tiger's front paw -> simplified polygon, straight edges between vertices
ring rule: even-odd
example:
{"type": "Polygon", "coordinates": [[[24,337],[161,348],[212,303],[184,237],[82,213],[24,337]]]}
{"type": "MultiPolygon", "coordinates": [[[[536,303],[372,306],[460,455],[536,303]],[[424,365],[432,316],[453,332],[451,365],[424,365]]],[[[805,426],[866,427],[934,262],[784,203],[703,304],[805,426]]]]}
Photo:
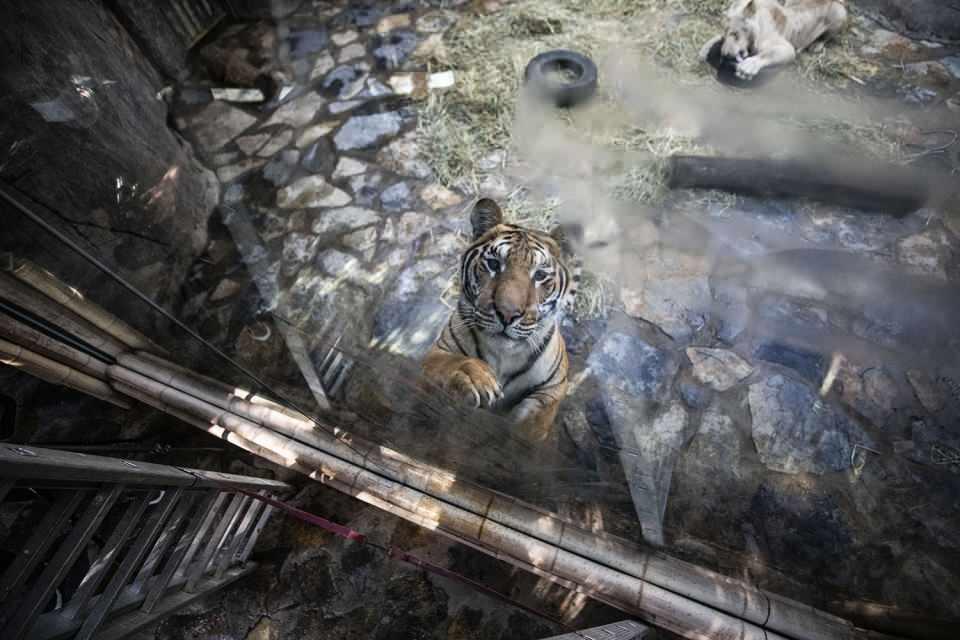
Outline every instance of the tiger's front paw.
{"type": "Polygon", "coordinates": [[[481,360],[474,358],[469,358],[462,363],[452,375],[446,385],[446,389],[465,403],[478,408],[482,406],[490,407],[503,397],[503,393],[494,373],[488,364],[481,360]]]}

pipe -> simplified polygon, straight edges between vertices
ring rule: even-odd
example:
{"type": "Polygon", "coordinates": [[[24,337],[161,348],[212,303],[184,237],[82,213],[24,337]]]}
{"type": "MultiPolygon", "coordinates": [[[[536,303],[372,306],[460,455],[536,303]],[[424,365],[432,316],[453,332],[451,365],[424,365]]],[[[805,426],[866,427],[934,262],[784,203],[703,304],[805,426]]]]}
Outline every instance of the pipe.
{"type": "Polygon", "coordinates": [[[128,410],[132,406],[127,399],[117,393],[107,384],[91,376],[0,338],[0,362],[22,370],[36,377],[51,383],[68,387],[91,395],[128,410]]]}
{"type": "Polygon", "coordinates": [[[54,301],[42,295],[29,286],[6,273],[0,273],[0,296],[42,318],[55,324],[63,330],[103,352],[108,356],[115,357],[121,353],[129,350],[125,345],[54,301]]]}
{"type": "Polygon", "coordinates": [[[147,351],[166,353],[148,338],[100,306],[84,297],[79,291],[63,283],[52,274],[26,259],[15,259],[11,272],[14,277],[30,286],[50,299],[68,309],[94,326],[130,348],[147,351]]]}
{"type": "Polygon", "coordinates": [[[289,411],[279,414],[266,407],[253,405],[240,399],[230,390],[208,384],[196,374],[181,375],[157,357],[148,362],[139,354],[122,354],[118,362],[148,377],[179,389],[212,405],[370,471],[429,494],[475,514],[484,514],[491,520],[638,578],[671,590],[712,607],[789,636],[819,640],[849,636],[853,625],[848,621],[738,580],[659,553],[651,553],[624,539],[583,530],[550,512],[459,478],[454,474],[422,463],[390,449],[366,441],[338,429],[332,429],[333,433],[319,429],[306,417],[289,411]]]}
{"type": "MultiPolygon", "coordinates": [[[[170,372],[195,381],[199,384],[203,384],[224,394],[228,397],[234,396],[256,405],[262,405],[298,419],[310,419],[302,414],[278,403],[266,397],[248,391],[242,388],[227,384],[213,378],[203,375],[151,353],[138,351],[135,358],[124,359],[129,368],[146,373],[145,366],[154,365],[152,369],[159,377],[164,375],[161,371],[165,369],[170,372]]],[[[146,374],[158,380],[165,381],[155,375],[146,374]]]]}
{"type": "Polygon", "coordinates": [[[560,583],[577,586],[581,591],[692,640],[707,640],[713,638],[737,638],[743,640],[788,640],[783,636],[766,630],[754,624],[690,600],[658,586],[600,564],[443,501],[278,434],[171,387],[131,371],[120,372],[113,365],[110,372],[127,381],[114,384],[118,391],[152,399],[151,405],[163,409],[172,408],[193,415],[196,419],[234,433],[257,447],[272,451],[286,466],[396,515],[477,547],[496,557],[560,583]]]}
{"type": "Polygon", "coordinates": [[[121,393],[145,404],[177,418],[185,423],[203,430],[216,437],[265,459],[281,467],[287,467],[288,461],[270,450],[259,446],[231,432],[227,431],[216,423],[205,421],[188,412],[179,410],[165,404],[149,395],[122,383],[116,383],[115,387],[121,393]]]}
{"type": "Polygon", "coordinates": [[[27,345],[39,354],[75,368],[100,380],[106,380],[106,364],[89,355],[51,338],[21,323],[6,315],[0,314],[0,336],[21,346],[27,345]]]}

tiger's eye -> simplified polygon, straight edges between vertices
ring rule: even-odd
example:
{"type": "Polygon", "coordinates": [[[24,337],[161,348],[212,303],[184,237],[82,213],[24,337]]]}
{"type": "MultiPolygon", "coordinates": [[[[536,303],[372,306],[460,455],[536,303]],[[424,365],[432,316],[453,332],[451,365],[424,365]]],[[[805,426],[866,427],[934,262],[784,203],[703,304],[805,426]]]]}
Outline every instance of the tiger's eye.
{"type": "Polygon", "coordinates": [[[534,272],[533,277],[536,282],[541,282],[547,279],[550,274],[546,271],[542,269],[538,269],[534,272]]]}
{"type": "Polygon", "coordinates": [[[487,269],[494,273],[498,272],[500,268],[500,262],[497,258],[489,257],[485,259],[485,264],[487,269]]]}

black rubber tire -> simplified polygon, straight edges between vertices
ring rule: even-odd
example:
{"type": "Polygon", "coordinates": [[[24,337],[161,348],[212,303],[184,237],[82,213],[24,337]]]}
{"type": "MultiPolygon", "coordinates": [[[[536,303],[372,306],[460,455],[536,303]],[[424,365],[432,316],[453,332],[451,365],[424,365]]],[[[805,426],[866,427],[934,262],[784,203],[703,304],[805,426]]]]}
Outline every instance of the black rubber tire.
{"type": "Polygon", "coordinates": [[[737,64],[734,59],[724,57],[721,53],[722,41],[717,41],[710,50],[707,57],[707,63],[717,71],[717,80],[722,84],[737,88],[755,88],[766,84],[776,73],[777,67],[768,67],[762,70],[753,78],[749,80],[742,79],[736,75],[737,64]]]}
{"type": "Polygon", "coordinates": [[[579,53],[567,50],[553,50],[536,55],[527,65],[524,75],[525,84],[543,98],[559,107],[567,108],[581,104],[590,99],[596,91],[598,82],[598,71],[593,61],[579,53]],[[571,81],[560,84],[550,79],[550,73],[559,70],[571,71],[574,76],[571,81]]]}

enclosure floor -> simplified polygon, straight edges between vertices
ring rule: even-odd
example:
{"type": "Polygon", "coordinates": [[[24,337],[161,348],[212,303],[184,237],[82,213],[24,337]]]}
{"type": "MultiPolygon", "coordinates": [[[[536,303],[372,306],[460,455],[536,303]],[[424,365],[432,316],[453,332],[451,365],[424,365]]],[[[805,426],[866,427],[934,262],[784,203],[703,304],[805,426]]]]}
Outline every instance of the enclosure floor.
{"type": "MultiPolygon", "coordinates": [[[[924,209],[899,219],[804,202],[732,198],[721,202],[679,195],[617,227],[616,274],[602,274],[603,258],[592,264],[600,276],[612,276],[602,314],[563,321],[575,384],[546,446],[577,463],[601,491],[543,472],[541,493],[527,496],[586,524],[633,539],[663,544],[666,551],[843,615],[847,601],[871,601],[938,616],[960,615],[960,522],[956,503],[960,490],[960,333],[955,322],[960,278],[960,227],[956,213],[924,209]],[[819,390],[837,355],[835,381],[822,399],[819,390]]],[[[334,335],[345,336],[356,349],[375,349],[414,363],[432,343],[455,301],[458,257],[468,240],[469,206],[478,192],[504,200],[528,185],[506,149],[486,159],[475,183],[442,185],[422,152],[418,99],[395,94],[398,74],[425,69],[423,62],[457,20],[488,20],[465,2],[357,4],[304,2],[274,21],[225,26],[200,48],[192,78],[178,89],[174,121],[222,181],[221,215],[205,258],[198,263],[181,313],[209,337],[266,370],[277,353],[289,348],[304,368],[318,370],[334,335]],[[290,91],[266,106],[210,101],[205,88],[230,84],[210,77],[210,60],[282,72],[290,91]]],[[[853,88],[897,95],[905,122],[929,122],[931,113],[916,104],[957,89],[957,54],[931,43],[913,42],[858,20],[858,55],[878,65],[895,65],[907,46],[911,68],[896,72],[899,84],[853,88]]],[[[956,173],[958,145],[927,155],[923,136],[917,139],[918,162],[956,173]]],[[[345,598],[314,584],[331,617],[346,615],[345,598]]],[[[369,400],[361,391],[344,389],[343,402],[353,409],[369,400]]],[[[306,552],[291,571],[312,571],[316,559],[306,552]]],[[[430,442],[420,442],[411,455],[429,454],[430,442]]],[[[482,12],[499,10],[499,3],[482,3],[482,12]]],[[[364,589],[352,584],[352,597],[364,598],[364,589]]],[[[452,637],[478,637],[448,630],[452,637]]]]}

